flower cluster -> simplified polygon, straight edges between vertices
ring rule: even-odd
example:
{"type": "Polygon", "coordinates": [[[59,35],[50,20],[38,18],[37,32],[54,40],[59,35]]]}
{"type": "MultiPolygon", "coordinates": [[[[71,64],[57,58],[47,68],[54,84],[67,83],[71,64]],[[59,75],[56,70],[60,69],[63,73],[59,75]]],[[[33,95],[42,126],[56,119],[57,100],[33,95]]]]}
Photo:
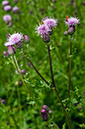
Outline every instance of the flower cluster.
{"type": "Polygon", "coordinates": [[[36,27],[37,32],[36,30],[37,34],[38,32],[38,36],[40,33],[41,36],[43,41],[45,42],[49,42],[50,40],[50,36],[48,35],[51,35],[53,31],[53,27],[56,27],[57,23],[57,20],[55,20],[51,18],[46,17],[46,18],[43,19],[41,23],[38,24],[40,25],[36,27]]]}
{"type": "Polygon", "coordinates": [[[43,105],[41,112],[41,117],[43,121],[48,121],[49,119],[49,115],[52,115],[53,111],[52,113],[52,109],[51,111],[50,109],[47,105],[43,105]]]}
{"type": "Polygon", "coordinates": [[[18,48],[22,48],[23,46],[22,40],[25,40],[23,41],[27,43],[25,44],[29,43],[30,40],[28,36],[26,35],[23,37],[22,33],[15,33],[11,35],[9,34],[7,38],[7,41],[4,45],[8,47],[8,52],[4,51],[4,56],[7,57],[7,56],[15,53],[16,51],[15,47],[12,45],[14,45],[18,48]]]}
{"type": "MultiPolygon", "coordinates": [[[[19,8],[16,6],[12,8],[10,4],[9,6],[9,2],[6,0],[2,2],[3,9],[7,12],[11,11],[12,9],[13,13],[18,13],[19,12],[19,8]]],[[[9,27],[13,26],[12,25],[11,19],[12,19],[11,15],[7,14],[3,16],[3,20],[4,20],[6,24],[8,24],[9,27]]],[[[18,1],[17,0],[17,2],[18,2],[18,1]]]]}

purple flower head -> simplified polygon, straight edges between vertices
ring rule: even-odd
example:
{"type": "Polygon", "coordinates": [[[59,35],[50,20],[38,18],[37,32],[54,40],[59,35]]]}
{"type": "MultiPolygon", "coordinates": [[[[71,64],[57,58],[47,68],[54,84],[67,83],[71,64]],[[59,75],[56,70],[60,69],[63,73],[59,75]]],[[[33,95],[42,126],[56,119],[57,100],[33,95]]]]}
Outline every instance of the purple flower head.
{"type": "Polygon", "coordinates": [[[48,19],[43,20],[44,24],[48,26],[49,27],[54,27],[52,26],[56,27],[57,23],[57,20],[50,18],[46,18],[48,19]]]}
{"type": "Polygon", "coordinates": [[[7,1],[3,1],[2,4],[3,5],[5,6],[9,4],[9,2],[7,1]]]}
{"type": "Polygon", "coordinates": [[[5,23],[9,23],[10,19],[11,21],[11,16],[9,15],[5,15],[4,14],[3,19],[5,22],[5,23]]]}
{"type": "Polygon", "coordinates": [[[10,42],[7,42],[3,45],[8,46],[14,45],[10,42]]]}
{"type": "Polygon", "coordinates": [[[41,112],[41,117],[43,121],[48,121],[49,117],[49,116],[45,109],[42,109],[41,112]]]}
{"type": "MultiPolygon", "coordinates": [[[[22,33],[15,33],[11,35],[8,37],[8,42],[12,43],[10,45],[16,44],[17,43],[21,41],[23,37],[22,33]]],[[[6,44],[5,45],[6,47],[6,44]]]]}
{"type": "Polygon", "coordinates": [[[11,6],[10,5],[6,5],[4,8],[5,11],[10,11],[11,10],[11,6]]]}
{"type": "Polygon", "coordinates": [[[20,9],[16,6],[14,7],[13,8],[13,13],[17,13],[19,10],[20,9]]]}
{"type": "Polygon", "coordinates": [[[43,24],[41,26],[41,24],[36,28],[37,32],[36,30],[37,33],[42,35],[46,33],[48,33],[49,29],[49,27],[47,25],[43,24]]]}
{"type": "Polygon", "coordinates": [[[72,25],[72,26],[79,23],[79,19],[77,18],[71,17],[66,20],[68,21],[65,21],[66,24],[70,26],[72,25]]]}

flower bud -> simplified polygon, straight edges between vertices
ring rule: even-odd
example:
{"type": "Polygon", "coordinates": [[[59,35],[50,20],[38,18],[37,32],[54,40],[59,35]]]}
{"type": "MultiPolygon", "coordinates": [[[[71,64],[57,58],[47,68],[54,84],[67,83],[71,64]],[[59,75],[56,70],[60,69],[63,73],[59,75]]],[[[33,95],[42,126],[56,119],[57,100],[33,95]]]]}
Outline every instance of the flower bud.
{"type": "Polygon", "coordinates": [[[19,87],[21,87],[23,83],[22,80],[21,82],[20,80],[19,87]]]}
{"type": "Polygon", "coordinates": [[[46,110],[48,112],[50,109],[47,105],[43,105],[42,108],[46,110]]]}
{"type": "Polygon", "coordinates": [[[12,26],[12,22],[9,22],[8,27],[11,27],[12,26]]]}
{"type": "Polygon", "coordinates": [[[49,114],[52,115],[53,113],[53,111],[51,110],[49,110],[49,114]]]}
{"type": "Polygon", "coordinates": [[[75,26],[73,25],[74,26],[69,26],[68,33],[69,35],[73,35],[75,31],[75,26]]]}
{"type": "Polygon", "coordinates": [[[85,5],[85,1],[83,1],[83,5],[85,5]]]}
{"type": "Polygon", "coordinates": [[[50,37],[48,33],[46,33],[42,35],[42,40],[46,43],[48,43],[50,41],[50,37]]]}
{"type": "Polygon", "coordinates": [[[21,49],[23,46],[23,44],[20,40],[19,42],[14,45],[19,49],[21,49]]]}
{"type": "Polygon", "coordinates": [[[79,109],[82,109],[82,106],[79,106],[79,109]]]}
{"type": "Polygon", "coordinates": [[[41,117],[43,121],[48,121],[49,119],[48,113],[44,110],[46,109],[42,109],[41,112],[41,117]]]}
{"type": "Polygon", "coordinates": [[[14,0],[15,3],[19,2],[17,1],[19,0],[14,0]]]}
{"type": "Polygon", "coordinates": [[[3,53],[4,57],[8,57],[8,55],[9,55],[7,51],[4,51],[3,53]]]}
{"type": "Polygon", "coordinates": [[[4,104],[5,104],[5,100],[1,100],[1,103],[4,104]]]}
{"type": "Polygon", "coordinates": [[[56,2],[58,0],[53,0],[51,1],[56,2]]]}
{"type": "Polygon", "coordinates": [[[64,34],[66,36],[68,36],[68,31],[65,31],[64,34]]]}
{"type": "Polygon", "coordinates": [[[24,41],[27,45],[30,41],[30,37],[29,39],[28,35],[24,35],[24,41]]]}
{"type": "Polygon", "coordinates": [[[23,74],[27,73],[26,72],[25,68],[24,70],[23,68],[20,73],[23,74]]]}
{"type": "Polygon", "coordinates": [[[14,46],[12,47],[13,46],[8,46],[8,54],[11,55],[15,54],[16,50],[14,46]]]}

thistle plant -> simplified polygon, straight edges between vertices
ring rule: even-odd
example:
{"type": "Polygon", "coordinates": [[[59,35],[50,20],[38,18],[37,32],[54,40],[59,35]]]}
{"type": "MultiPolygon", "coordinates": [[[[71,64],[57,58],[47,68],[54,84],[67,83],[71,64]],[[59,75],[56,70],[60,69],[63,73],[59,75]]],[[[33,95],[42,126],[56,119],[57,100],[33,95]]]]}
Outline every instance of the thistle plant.
{"type": "MultiPolygon", "coordinates": [[[[64,34],[66,35],[70,35],[70,41],[71,39],[70,46],[70,50],[69,63],[69,79],[68,92],[68,98],[69,100],[70,94],[71,80],[71,65],[72,51],[72,41],[73,35],[75,32],[75,25],[79,23],[79,19],[78,18],[70,17],[71,18],[67,17],[66,18],[65,22],[67,26],[68,24],[69,26],[68,31],[65,31],[64,34]]],[[[67,101],[65,109],[66,107],[67,109],[68,101],[67,99],[67,101]]]]}
{"type": "MultiPolygon", "coordinates": [[[[65,107],[62,101],[58,92],[57,87],[55,83],[53,71],[52,64],[51,51],[50,46],[51,36],[53,33],[53,27],[56,27],[57,25],[57,19],[55,20],[56,19],[45,17],[47,18],[42,19],[42,22],[38,24],[40,25],[36,27],[36,32],[41,36],[42,40],[47,48],[48,52],[49,60],[50,69],[51,79],[50,79],[52,83],[50,87],[50,84],[47,80],[46,80],[33,63],[27,55],[27,54],[24,50],[23,46],[26,45],[28,46],[29,42],[30,44],[30,39],[27,34],[26,36],[25,34],[24,37],[22,33],[15,33],[11,35],[11,34],[8,36],[7,41],[4,45],[8,47],[8,51],[4,51],[4,57],[9,57],[10,63],[11,61],[17,71],[21,79],[29,94],[32,99],[33,100],[34,100],[33,96],[28,87],[26,83],[23,78],[23,75],[25,75],[26,71],[27,70],[23,69],[21,70],[17,61],[15,54],[17,51],[18,48],[24,56],[30,63],[36,72],[41,78],[50,88],[51,86],[51,90],[54,90],[58,100],[64,112],[65,116],[68,126],[69,129],[72,129],[72,126],[69,117],[69,115],[66,109],[68,104],[68,100],[65,107]]],[[[38,105],[36,101],[35,104],[41,113],[41,116],[42,120],[47,122],[47,125],[49,129],[50,127],[48,123],[49,123],[50,115],[54,114],[53,113],[53,112],[47,105],[43,105],[42,110],[41,109],[39,105],[38,105]]],[[[77,24],[79,23],[79,19],[71,17],[72,18],[66,18],[65,24],[69,25],[68,31],[67,31],[63,34],[67,35],[70,35],[72,40],[72,37],[75,31],[75,24],[77,24]]],[[[70,44],[70,50],[69,67],[69,78],[68,95],[68,99],[70,95],[71,78],[71,65],[72,49],[72,41],[70,44]]],[[[55,128],[59,129],[59,127],[54,123],[55,128]]]]}

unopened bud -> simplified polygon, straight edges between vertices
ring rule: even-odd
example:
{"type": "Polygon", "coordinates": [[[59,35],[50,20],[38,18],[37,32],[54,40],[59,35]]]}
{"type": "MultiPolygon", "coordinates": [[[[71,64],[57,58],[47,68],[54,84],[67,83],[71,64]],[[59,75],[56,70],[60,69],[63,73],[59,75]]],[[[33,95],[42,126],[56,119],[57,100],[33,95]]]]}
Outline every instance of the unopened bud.
{"type": "Polygon", "coordinates": [[[48,113],[47,113],[45,109],[42,109],[41,112],[41,117],[43,121],[48,121],[49,119],[48,113]]]}
{"type": "Polygon", "coordinates": [[[85,5],[85,1],[83,1],[83,5],[85,5]]]}
{"type": "Polygon", "coordinates": [[[49,34],[46,33],[42,35],[42,40],[46,43],[48,43],[50,40],[50,38],[49,34]]]}
{"type": "Polygon", "coordinates": [[[19,42],[14,45],[19,49],[21,49],[23,46],[23,44],[20,40],[19,42]]]}
{"type": "Polygon", "coordinates": [[[42,108],[46,110],[48,112],[50,109],[47,105],[43,105],[42,108]]]}
{"type": "Polygon", "coordinates": [[[66,36],[68,36],[68,31],[65,31],[64,34],[66,36]]]}
{"type": "Polygon", "coordinates": [[[75,26],[73,25],[74,26],[70,26],[68,30],[68,34],[71,35],[73,35],[75,31],[75,26]]]}
{"type": "Polygon", "coordinates": [[[4,51],[3,53],[4,57],[8,57],[8,55],[9,55],[7,51],[4,51]]]}
{"type": "Polygon", "coordinates": [[[79,109],[82,109],[82,106],[79,106],[79,109]]]}
{"type": "Polygon", "coordinates": [[[17,1],[19,0],[14,0],[15,3],[19,2],[17,1]]]}
{"type": "Polygon", "coordinates": [[[11,27],[12,26],[12,22],[9,22],[8,27],[11,27]]]}
{"type": "Polygon", "coordinates": [[[53,111],[51,110],[49,110],[49,114],[52,115],[53,113],[53,111]]]}
{"type": "Polygon", "coordinates": [[[30,37],[29,39],[28,35],[24,35],[24,41],[27,45],[30,41],[30,37]]]}
{"type": "Polygon", "coordinates": [[[1,103],[5,104],[5,100],[1,100],[1,103]]]}
{"type": "Polygon", "coordinates": [[[23,68],[20,73],[23,74],[27,73],[26,72],[25,68],[24,70],[23,68]]]}
{"type": "Polygon", "coordinates": [[[15,47],[9,46],[8,47],[8,51],[9,55],[11,55],[15,54],[16,50],[15,47]]]}

